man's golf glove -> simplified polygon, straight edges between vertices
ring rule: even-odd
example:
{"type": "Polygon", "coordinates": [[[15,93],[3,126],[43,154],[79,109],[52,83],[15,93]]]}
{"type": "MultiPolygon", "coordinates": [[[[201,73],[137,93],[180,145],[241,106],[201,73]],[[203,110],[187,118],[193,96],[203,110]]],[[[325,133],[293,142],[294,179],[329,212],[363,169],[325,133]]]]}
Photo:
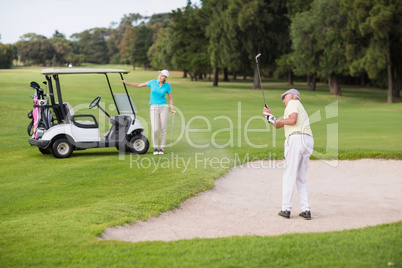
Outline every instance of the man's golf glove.
{"type": "Polygon", "coordinates": [[[276,120],[276,119],[272,114],[266,113],[264,111],[264,115],[266,115],[266,118],[269,123],[274,124],[276,120]]]}

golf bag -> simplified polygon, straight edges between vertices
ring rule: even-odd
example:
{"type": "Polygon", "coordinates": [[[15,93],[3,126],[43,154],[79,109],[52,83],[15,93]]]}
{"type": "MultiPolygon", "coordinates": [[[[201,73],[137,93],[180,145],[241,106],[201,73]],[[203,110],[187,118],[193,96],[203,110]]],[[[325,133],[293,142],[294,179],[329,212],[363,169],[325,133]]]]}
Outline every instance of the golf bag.
{"type": "Polygon", "coordinates": [[[43,91],[39,86],[39,84],[35,82],[31,82],[30,86],[35,90],[35,95],[30,97],[34,98],[33,99],[33,110],[28,113],[28,118],[32,119],[31,123],[29,124],[27,129],[28,135],[32,136],[33,135],[35,139],[42,137],[44,132],[51,127],[53,121],[53,117],[48,104],[48,100],[44,99],[45,95],[43,91]]]}

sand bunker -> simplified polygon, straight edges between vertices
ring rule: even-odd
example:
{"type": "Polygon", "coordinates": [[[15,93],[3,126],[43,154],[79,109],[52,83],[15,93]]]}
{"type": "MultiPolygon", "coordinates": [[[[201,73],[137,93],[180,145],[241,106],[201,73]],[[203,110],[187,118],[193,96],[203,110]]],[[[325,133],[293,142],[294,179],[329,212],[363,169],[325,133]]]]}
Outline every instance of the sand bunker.
{"type": "Polygon", "coordinates": [[[250,163],[234,168],[225,176],[215,181],[215,188],[209,191],[204,192],[182,203],[179,209],[164,213],[157,217],[131,225],[109,228],[103,234],[103,239],[109,239],[135,242],[142,241],[170,241],[183,239],[227,237],[237,235],[255,235],[264,236],[291,233],[322,232],[358,228],[386,223],[402,221],[402,161],[365,159],[352,161],[310,161],[307,175],[310,193],[310,201],[312,208],[312,220],[308,221],[299,217],[298,193],[296,189],[293,198],[293,208],[290,220],[277,215],[281,207],[281,185],[284,161],[259,161],[250,163]]]}

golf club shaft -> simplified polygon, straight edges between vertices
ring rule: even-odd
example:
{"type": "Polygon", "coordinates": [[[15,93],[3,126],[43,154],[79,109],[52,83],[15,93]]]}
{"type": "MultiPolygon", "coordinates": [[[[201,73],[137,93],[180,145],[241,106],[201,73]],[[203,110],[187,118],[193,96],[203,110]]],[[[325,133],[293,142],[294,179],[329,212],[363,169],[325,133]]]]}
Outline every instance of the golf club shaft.
{"type": "Polygon", "coordinates": [[[258,59],[261,55],[261,53],[257,54],[259,55],[256,55],[255,59],[256,59],[257,68],[260,84],[261,88],[264,101],[264,107],[267,107],[266,103],[265,96],[262,83],[261,77],[259,69],[258,59]]]}
{"type": "Polygon", "coordinates": [[[172,123],[172,127],[171,136],[170,151],[169,153],[171,153],[172,149],[173,137],[173,133],[174,119],[175,114],[173,112],[172,123]]]}

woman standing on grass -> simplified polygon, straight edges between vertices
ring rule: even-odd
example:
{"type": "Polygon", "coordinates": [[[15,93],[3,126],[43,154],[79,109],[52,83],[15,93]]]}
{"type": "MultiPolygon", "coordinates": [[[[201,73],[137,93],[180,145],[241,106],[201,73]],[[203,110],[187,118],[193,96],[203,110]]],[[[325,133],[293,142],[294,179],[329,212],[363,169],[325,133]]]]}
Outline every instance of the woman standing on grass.
{"type": "Polygon", "coordinates": [[[167,135],[168,105],[165,96],[168,95],[171,111],[173,114],[177,114],[173,107],[173,101],[171,93],[171,87],[169,83],[165,83],[169,75],[168,70],[163,70],[159,72],[158,80],[151,80],[147,82],[141,83],[129,83],[124,80],[123,81],[124,84],[135,87],[143,87],[147,86],[151,88],[150,95],[150,113],[152,132],[152,138],[154,150],[154,155],[159,154],[164,154],[164,149],[166,141],[167,135]],[[160,146],[158,145],[159,135],[159,125],[161,134],[160,137],[160,146]]]}

